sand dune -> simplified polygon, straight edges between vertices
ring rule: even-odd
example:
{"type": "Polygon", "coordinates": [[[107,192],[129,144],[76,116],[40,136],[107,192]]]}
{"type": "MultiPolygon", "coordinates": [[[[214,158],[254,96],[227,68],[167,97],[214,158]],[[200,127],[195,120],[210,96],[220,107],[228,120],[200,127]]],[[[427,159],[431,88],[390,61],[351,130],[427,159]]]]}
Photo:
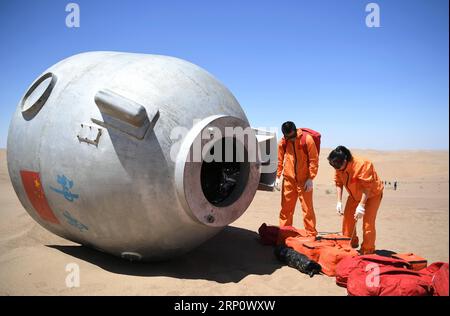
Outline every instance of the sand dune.
{"type": "MultiPolygon", "coordinates": [[[[78,245],[60,238],[46,231],[33,221],[20,204],[10,183],[6,165],[5,150],[0,151],[0,295],[202,295],[346,295],[346,290],[335,286],[334,279],[323,276],[309,277],[293,269],[280,265],[273,255],[271,247],[265,247],[258,243],[256,231],[262,222],[276,224],[279,210],[280,192],[258,192],[251,206],[243,216],[214,238],[185,256],[165,263],[149,264],[132,264],[105,254],[78,245]],[[66,265],[73,262],[80,266],[80,288],[66,288],[66,265]]],[[[356,154],[372,159],[382,179],[399,182],[398,191],[387,186],[377,222],[377,249],[416,253],[432,261],[449,261],[449,155],[448,151],[409,151],[387,152],[368,150],[355,150],[356,154]]],[[[325,158],[329,150],[322,149],[320,170],[315,183],[315,203],[319,231],[339,231],[341,219],[334,212],[335,201],[334,190],[331,179],[333,170],[328,165],[325,158]]],[[[300,213],[297,209],[295,226],[302,227],[300,213]]]]}

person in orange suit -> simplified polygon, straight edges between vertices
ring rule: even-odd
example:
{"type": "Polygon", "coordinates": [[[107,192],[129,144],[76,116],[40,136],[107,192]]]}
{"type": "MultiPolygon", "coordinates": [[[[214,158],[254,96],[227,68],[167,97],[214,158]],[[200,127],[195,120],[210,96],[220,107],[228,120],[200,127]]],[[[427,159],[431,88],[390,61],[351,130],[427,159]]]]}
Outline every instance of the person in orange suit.
{"type": "Polygon", "coordinates": [[[359,241],[356,232],[356,223],[359,219],[363,218],[363,241],[360,251],[361,254],[371,254],[375,252],[375,243],[376,235],[375,222],[377,213],[382,199],[384,187],[383,183],[379,178],[375,170],[372,162],[361,158],[352,156],[350,150],[343,146],[339,146],[329,154],[328,159],[331,166],[335,168],[335,175],[334,179],[337,191],[337,204],[336,209],[339,215],[343,216],[343,220],[342,231],[343,235],[352,238],[351,244],[356,249],[359,245],[359,241]],[[344,185],[349,195],[344,210],[342,210],[342,195],[344,185]]]}
{"type": "Polygon", "coordinates": [[[293,226],[293,217],[297,199],[300,200],[303,216],[304,228],[309,236],[317,236],[316,219],[313,204],[313,180],[317,173],[318,169],[318,154],[316,146],[312,137],[308,133],[304,139],[305,144],[301,143],[303,132],[301,129],[297,129],[293,122],[288,121],[282,124],[282,131],[284,136],[280,141],[278,145],[278,162],[277,175],[275,185],[277,189],[282,191],[281,208],[279,216],[279,222],[280,226],[293,226]],[[307,155],[303,150],[302,146],[306,146],[307,155]]]}

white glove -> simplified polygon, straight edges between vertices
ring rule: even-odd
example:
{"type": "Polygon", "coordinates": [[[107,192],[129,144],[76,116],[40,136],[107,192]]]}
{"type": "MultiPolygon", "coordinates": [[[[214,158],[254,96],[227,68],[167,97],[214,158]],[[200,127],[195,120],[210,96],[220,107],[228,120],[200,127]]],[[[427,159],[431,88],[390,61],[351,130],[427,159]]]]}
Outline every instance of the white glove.
{"type": "Polygon", "coordinates": [[[363,217],[365,213],[365,207],[363,205],[359,204],[358,205],[356,209],[355,214],[354,216],[355,220],[359,220],[359,219],[363,218],[363,217]]]}
{"type": "Polygon", "coordinates": [[[275,189],[279,191],[280,191],[281,187],[281,180],[278,176],[275,181],[275,189]]]}
{"type": "Polygon", "coordinates": [[[343,214],[342,206],[342,202],[340,201],[338,201],[336,206],[336,210],[339,215],[342,216],[343,214]]]}
{"type": "Polygon", "coordinates": [[[310,179],[308,179],[305,183],[305,184],[304,188],[306,192],[309,192],[313,190],[313,181],[310,179]]]}

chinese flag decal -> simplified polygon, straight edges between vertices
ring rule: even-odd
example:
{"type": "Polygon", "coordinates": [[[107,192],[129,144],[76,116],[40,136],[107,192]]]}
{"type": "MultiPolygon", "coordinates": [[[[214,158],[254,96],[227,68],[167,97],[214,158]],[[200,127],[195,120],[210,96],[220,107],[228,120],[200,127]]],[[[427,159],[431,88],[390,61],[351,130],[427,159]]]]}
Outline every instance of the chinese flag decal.
{"type": "Polygon", "coordinates": [[[38,172],[26,171],[20,171],[23,185],[27,195],[32,205],[41,218],[52,223],[59,224],[59,220],[55,216],[49,205],[44,192],[40,178],[39,174],[38,172]]]}

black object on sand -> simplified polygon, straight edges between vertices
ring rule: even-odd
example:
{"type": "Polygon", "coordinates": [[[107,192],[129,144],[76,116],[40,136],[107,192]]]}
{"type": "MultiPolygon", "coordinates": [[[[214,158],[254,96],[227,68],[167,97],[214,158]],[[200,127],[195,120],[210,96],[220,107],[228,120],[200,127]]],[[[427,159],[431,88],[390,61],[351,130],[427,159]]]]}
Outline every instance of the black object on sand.
{"type": "Polygon", "coordinates": [[[321,271],[321,266],[316,261],[310,260],[307,256],[300,253],[291,248],[287,247],[283,245],[280,245],[275,248],[274,253],[278,260],[282,262],[287,264],[288,266],[296,269],[303,273],[308,274],[311,278],[315,274],[319,274],[321,271]]]}

